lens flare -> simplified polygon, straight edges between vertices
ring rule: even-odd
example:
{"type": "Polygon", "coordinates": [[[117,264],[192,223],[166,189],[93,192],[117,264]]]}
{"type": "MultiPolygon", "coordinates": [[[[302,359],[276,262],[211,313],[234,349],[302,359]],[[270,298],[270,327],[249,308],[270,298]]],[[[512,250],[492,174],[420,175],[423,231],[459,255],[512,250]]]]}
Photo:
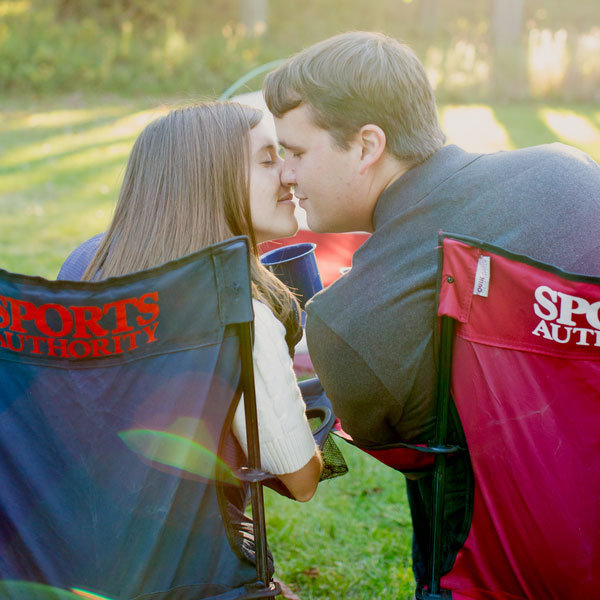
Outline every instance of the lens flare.
{"type": "Polygon", "coordinates": [[[35,582],[16,580],[0,580],[0,597],[3,600],[81,600],[82,597],[91,600],[111,600],[109,597],[91,593],[81,589],[71,587],[71,591],[66,590],[35,582]]]}
{"type": "Polygon", "coordinates": [[[129,449],[150,462],[153,466],[162,465],[212,481],[220,481],[227,484],[240,485],[239,481],[228,466],[212,452],[190,438],[167,431],[144,429],[134,429],[120,432],[119,436],[129,449]]]}
{"type": "Polygon", "coordinates": [[[78,588],[71,588],[71,591],[77,596],[85,598],[89,600],[111,600],[109,597],[93,593],[89,591],[78,588]]]}

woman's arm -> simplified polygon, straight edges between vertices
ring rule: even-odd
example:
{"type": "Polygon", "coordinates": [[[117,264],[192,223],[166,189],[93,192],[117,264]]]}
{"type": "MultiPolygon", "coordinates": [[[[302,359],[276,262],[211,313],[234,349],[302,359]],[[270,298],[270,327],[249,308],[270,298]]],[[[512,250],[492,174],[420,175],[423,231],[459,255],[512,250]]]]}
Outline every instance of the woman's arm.
{"type": "MultiPolygon", "coordinates": [[[[293,497],[300,501],[307,501],[313,496],[320,478],[322,467],[321,459],[305,414],[305,405],[298,387],[285,340],[285,329],[266,304],[254,300],[255,328],[253,356],[261,458],[261,465],[263,469],[277,476],[288,489],[293,497]]],[[[241,401],[234,416],[233,431],[243,449],[247,454],[246,430],[243,403],[241,401]]]]}
{"type": "Polygon", "coordinates": [[[322,470],[322,462],[319,450],[317,448],[313,456],[306,465],[297,471],[287,474],[281,474],[277,476],[297,501],[306,502],[312,498],[318,485],[322,470]]]}

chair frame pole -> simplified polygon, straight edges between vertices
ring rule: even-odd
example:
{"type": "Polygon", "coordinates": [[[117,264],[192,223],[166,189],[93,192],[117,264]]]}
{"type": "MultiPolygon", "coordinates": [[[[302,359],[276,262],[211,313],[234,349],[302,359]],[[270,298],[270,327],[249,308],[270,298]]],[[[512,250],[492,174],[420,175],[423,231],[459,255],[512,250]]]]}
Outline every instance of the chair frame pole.
{"type": "Polygon", "coordinates": [[[284,63],[287,59],[281,58],[258,66],[237,80],[231,85],[219,96],[218,100],[223,101],[230,98],[244,85],[255,77],[261,74],[274,69],[284,63]]]}
{"type": "MultiPolygon", "coordinates": [[[[244,404],[248,446],[248,465],[251,470],[260,470],[261,466],[254,375],[252,352],[252,343],[251,322],[239,324],[240,338],[241,370],[242,387],[244,394],[244,404]]],[[[256,551],[256,563],[258,579],[267,587],[270,580],[268,568],[268,562],[266,524],[262,482],[250,482],[251,502],[256,551]]]]}
{"type": "MultiPolygon", "coordinates": [[[[443,597],[440,587],[441,571],[441,557],[442,525],[444,506],[444,499],[446,476],[446,453],[440,453],[435,456],[433,479],[433,505],[430,536],[430,577],[428,598],[443,597]]],[[[439,356],[438,379],[438,391],[436,407],[436,424],[434,446],[441,447],[446,441],[450,395],[451,371],[455,321],[450,316],[441,316],[441,334],[439,356]]]]}

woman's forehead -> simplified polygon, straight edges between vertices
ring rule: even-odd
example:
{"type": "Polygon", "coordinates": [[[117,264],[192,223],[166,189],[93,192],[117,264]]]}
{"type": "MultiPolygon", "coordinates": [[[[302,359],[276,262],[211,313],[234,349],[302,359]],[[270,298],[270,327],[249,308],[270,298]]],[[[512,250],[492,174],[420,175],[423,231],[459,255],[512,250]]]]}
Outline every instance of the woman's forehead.
{"type": "Polygon", "coordinates": [[[278,145],[275,128],[272,119],[268,119],[265,115],[257,125],[250,130],[250,137],[253,152],[269,146],[276,148],[278,145]]]}

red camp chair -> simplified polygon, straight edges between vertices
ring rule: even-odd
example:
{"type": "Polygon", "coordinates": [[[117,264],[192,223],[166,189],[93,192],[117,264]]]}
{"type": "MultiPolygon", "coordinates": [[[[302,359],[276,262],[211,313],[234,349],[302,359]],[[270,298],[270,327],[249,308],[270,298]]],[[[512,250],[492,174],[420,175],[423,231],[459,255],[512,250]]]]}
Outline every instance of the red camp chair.
{"type": "Polygon", "coordinates": [[[600,277],[575,275],[481,242],[450,234],[440,234],[443,254],[439,308],[441,323],[440,374],[438,443],[444,440],[444,414],[451,395],[461,419],[475,476],[472,527],[449,572],[441,575],[440,537],[443,527],[444,454],[436,456],[434,517],[432,527],[430,582],[416,598],[493,599],[559,599],[599,597],[600,548],[600,277]]]}

